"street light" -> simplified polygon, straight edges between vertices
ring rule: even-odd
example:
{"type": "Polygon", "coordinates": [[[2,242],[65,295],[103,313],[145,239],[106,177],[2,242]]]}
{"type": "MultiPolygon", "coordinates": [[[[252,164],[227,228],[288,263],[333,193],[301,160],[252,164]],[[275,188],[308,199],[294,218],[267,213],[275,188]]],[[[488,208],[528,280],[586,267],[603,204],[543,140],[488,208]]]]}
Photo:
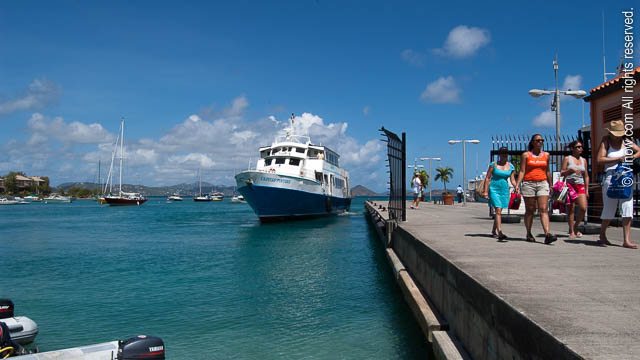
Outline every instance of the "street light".
{"type": "Polygon", "coordinates": [[[429,162],[429,180],[428,178],[429,184],[429,201],[431,201],[432,197],[432,173],[431,169],[432,169],[431,165],[431,161],[433,160],[437,161],[441,161],[441,158],[437,157],[421,157],[419,158],[421,161],[425,161],[428,160],[429,162]]]}
{"type": "Polygon", "coordinates": [[[556,125],[556,144],[557,150],[560,150],[560,94],[571,96],[575,98],[583,98],[588,94],[583,90],[558,90],[558,62],[556,57],[553,61],[555,80],[555,90],[547,90],[533,89],[529,90],[529,94],[533,97],[537,98],[545,95],[549,95],[553,94],[554,98],[552,102],[551,109],[553,111],[555,111],[556,125]]]}
{"type": "Polygon", "coordinates": [[[464,184],[463,203],[465,207],[466,205],[467,182],[466,177],[466,143],[479,144],[480,142],[481,141],[475,139],[469,140],[464,139],[466,140],[449,140],[448,143],[452,145],[454,144],[461,143],[463,144],[463,182],[465,185],[464,184]]]}

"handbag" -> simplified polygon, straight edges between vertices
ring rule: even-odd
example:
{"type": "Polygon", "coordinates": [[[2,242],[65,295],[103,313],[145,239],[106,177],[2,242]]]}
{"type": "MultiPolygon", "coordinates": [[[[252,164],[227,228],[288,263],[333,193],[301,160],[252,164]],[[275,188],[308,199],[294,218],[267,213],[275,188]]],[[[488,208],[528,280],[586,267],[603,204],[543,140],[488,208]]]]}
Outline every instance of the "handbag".
{"type": "Polygon", "coordinates": [[[610,183],[607,190],[607,197],[614,199],[626,199],[630,198],[632,194],[633,180],[633,171],[631,167],[624,164],[625,163],[620,163],[613,171],[611,178],[610,183]]]}
{"type": "Polygon", "coordinates": [[[568,192],[568,187],[566,183],[567,182],[564,182],[562,176],[552,187],[553,191],[552,198],[553,201],[564,202],[566,199],[568,192]]]}
{"type": "Polygon", "coordinates": [[[520,208],[522,196],[520,194],[513,192],[515,193],[511,193],[508,208],[511,210],[516,210],[520,208]]]}

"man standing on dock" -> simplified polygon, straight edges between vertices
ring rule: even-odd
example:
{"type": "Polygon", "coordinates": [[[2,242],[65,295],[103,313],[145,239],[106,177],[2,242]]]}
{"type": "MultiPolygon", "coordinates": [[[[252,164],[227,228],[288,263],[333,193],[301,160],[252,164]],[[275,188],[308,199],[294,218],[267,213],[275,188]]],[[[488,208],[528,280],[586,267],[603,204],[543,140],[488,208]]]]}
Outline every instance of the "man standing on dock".
{"type": "Polygon", "coordinates": [[[464,191],[461,185],[458,185],[457,190],[456,188],[458,203],[461,203],[463,200],[464,191]]]}

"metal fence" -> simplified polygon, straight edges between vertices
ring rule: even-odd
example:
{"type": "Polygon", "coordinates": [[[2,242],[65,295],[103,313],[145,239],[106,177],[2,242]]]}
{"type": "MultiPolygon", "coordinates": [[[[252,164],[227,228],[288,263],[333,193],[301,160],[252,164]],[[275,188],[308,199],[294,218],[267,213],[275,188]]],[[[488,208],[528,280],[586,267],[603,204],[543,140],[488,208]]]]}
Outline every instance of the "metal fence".
{"type": "Polygon", "coordinates": [[[387,137],[381,141],[387,142],[387,147],[389,175],[389,202],[388,206],[390,219],[402,221],[406,221],[406,135],[403,131],[401,138],[383,127],[379,130],[387,137]]]}

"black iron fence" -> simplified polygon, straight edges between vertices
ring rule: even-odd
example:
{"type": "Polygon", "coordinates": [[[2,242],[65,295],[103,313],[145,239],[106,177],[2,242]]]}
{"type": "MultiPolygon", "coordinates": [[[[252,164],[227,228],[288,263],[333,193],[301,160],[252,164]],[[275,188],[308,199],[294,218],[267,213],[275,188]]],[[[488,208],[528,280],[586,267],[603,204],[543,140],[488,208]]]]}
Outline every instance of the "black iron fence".
{"type": "Polygon", "coordinates": [[[389,173],[389,202],[388,206],[390,219],[401,221],[406,221],[406,135],[403,131],[401,138],[383,127],[379,130],[387,137],[381,141],[387,142],[388,163],[389,173]]]}
{"type": "MultiPolygon", "coordinates": [[[[542,136],[545,141],[543,150],[550,153],[550,171],[555,172],[559,172],[561,168],[563,157],[571,154],[571,150],[567,148],[568,144],[575,140],[580,140],[584,146],[582,156],[587,160],[587,170],[590,175],[590,179],[587,220],[590,221],[600,222],[599,218],[602,211],[602,199],[601,182],[603,177],[603,173],[593,175],[592,168],[594,162],[592,158],[592,146],[599,146],[599,144],[591,144],[591,135],[589,130],[581,130],[574,136],[562,136],[559,142],[555,142],[555,136],[542,136]]],[[[491,138],[492,142],[492,149],[490,152],[490,162],[497,160],[498,150],[501,147],[507,147],[511,163],[513,163],[518,172],[520,168],[520,162],[522,153],[528,150],[528,146],[531,136],[529,135],[499,135],[491,138]]],[[[634,187],[634,226],[638,226],[640,215],[640,176],[636,168],[634,187]]],[[[640,139],[636,139],[636,144],[639,140],[640,139]]]]}

